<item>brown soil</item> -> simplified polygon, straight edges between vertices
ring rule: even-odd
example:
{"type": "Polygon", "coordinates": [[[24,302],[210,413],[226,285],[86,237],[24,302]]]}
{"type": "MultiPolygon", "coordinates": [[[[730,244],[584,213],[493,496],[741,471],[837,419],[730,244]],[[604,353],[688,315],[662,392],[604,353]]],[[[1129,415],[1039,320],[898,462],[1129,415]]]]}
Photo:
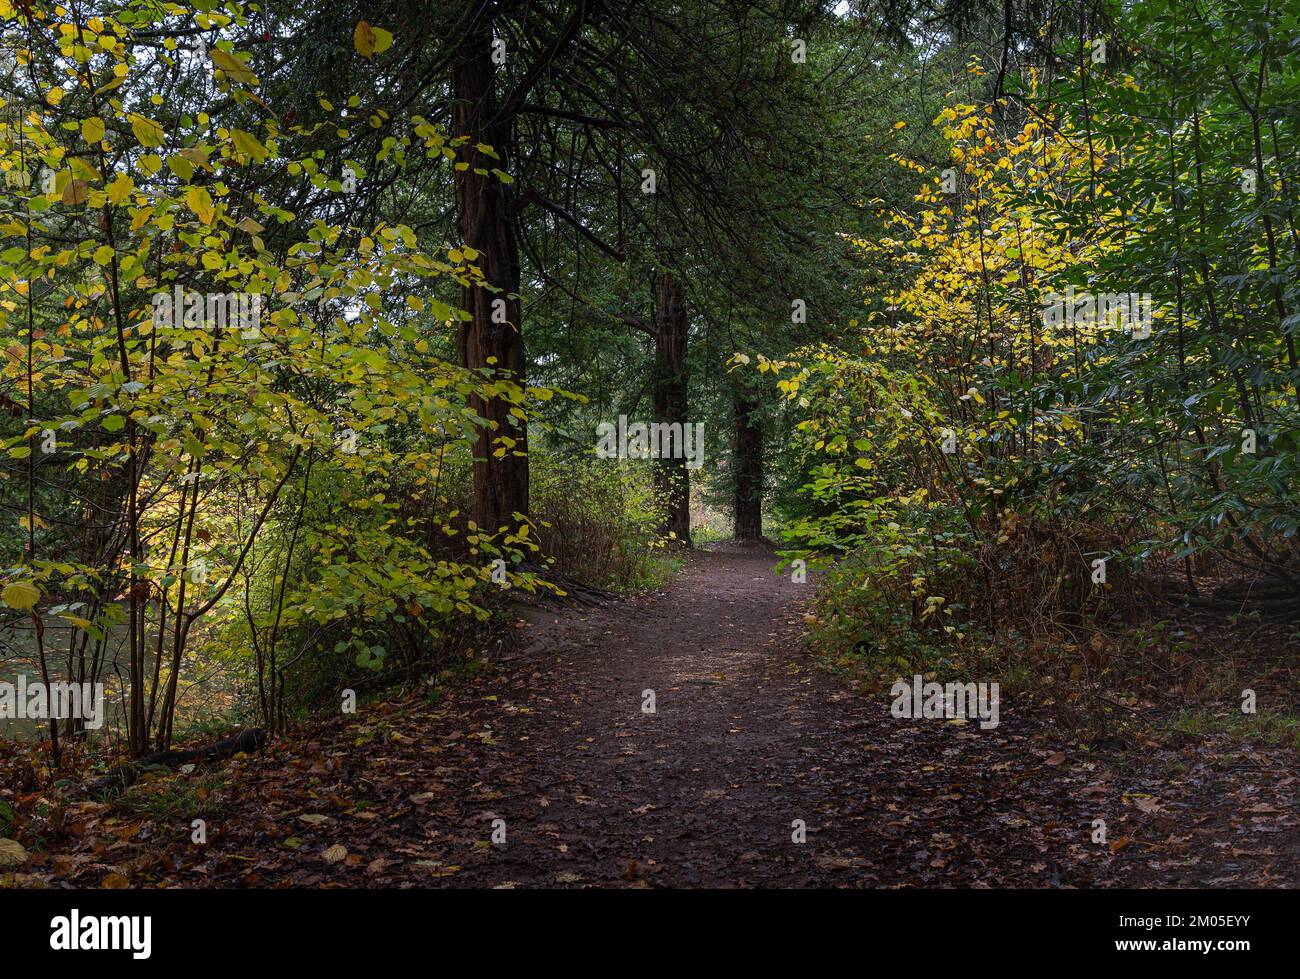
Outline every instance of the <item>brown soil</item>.
{"type": "Polygon", "coordinates": [[[668,591],[592,611],[532,612],[520,627],[525,649],[492,673],[459,686],[434,707],[423,699],[380,705],[225,766],[222,783],[206,800],[207,845],[191,844],[189,821],[155,822],[96,805],[68,809],[46,852],[34,854],[17,882],[92,885],[117,874],[131,885],[424,887],[431,886],[781,887],[796,886],[1294,886],[1300,883],[1297,783],[1285,752],[1248,747],[1153,749],[1126,769],[1067,744],[1049,722],[1003,699],[1000,726],[893,719],[888,697],[860,695],[826,672],[801,648],[802,612],[812,588],[773,574],[774,555],[762,548],[725,547],[694,554],[668,591]],[[1094,818],[1107,822],[1107,844],[1092,843],[1094,818]],[[495,819],[505,820],[505,844],[490,842],[495,819]],[[806,843],[792,842],[795,820],[806,823],[806,843]],[[655,713],[641,711],[646,690],[655,691],[655,713]]]}

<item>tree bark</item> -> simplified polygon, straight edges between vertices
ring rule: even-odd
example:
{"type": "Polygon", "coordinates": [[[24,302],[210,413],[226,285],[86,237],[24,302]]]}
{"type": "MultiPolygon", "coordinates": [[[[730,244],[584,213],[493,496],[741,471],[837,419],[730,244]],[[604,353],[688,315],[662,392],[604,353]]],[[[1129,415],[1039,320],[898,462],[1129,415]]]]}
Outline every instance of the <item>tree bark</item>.
{"type": "MultiPolygon", "coordinates": [[[[658,284],[658,315],[655,332],[655,356],[653,393],[655,422],[679,424],[684,437],[686,431],[688,386],[685,365],[688,340],[687,319],[682,288],[670,272],[660,273],[658,284]]],[[[655,461],[654,477],[656,492],[665,509],[664,532],[674,534],[679,542],[691,547],[689,472],[684,453],[679,451],[676,458],[661,458],[655,461]]]]}
{"type": "MultiPolygon", "coordinates": [[[[511,150],[511,122],[498,108],[490,17],[478,21],[460,42],[451,67],[453,134],[468,140],[456,148],[457,163],[469,166],[454,172],[458,227],[463,244],[478,251],[475,261],[492,289],[477,285],[462,287],[461,305],[472,317],[461,325],[458,342],[461,366],[524,386],[525,379],[519,296],[520,266],[510,187],[490,171],[507,171],[511,150]],[[498,155],[494,158],[476,149],[477,144],[488,144],[498,155]]],[[[516,523],[515,514],[527,515],[529,507],[527,425],[509,415],[513,402],[501,397],[485,398],[471,395],[470,406],[490,424],[480,430],[474,453],[474,519],[481,529],[491,534],[516,523]]]]}
{"type": "Polygon", "coordinates": [[[757,400],[738,394],[735,404],[735,440],[733,460],[734,470],[734,517],[735,537],[739,540],[756,541],[762,538],[762,507],[764,484],[763,453],[763,432],[758,414],[760,406],[757,400]]]}

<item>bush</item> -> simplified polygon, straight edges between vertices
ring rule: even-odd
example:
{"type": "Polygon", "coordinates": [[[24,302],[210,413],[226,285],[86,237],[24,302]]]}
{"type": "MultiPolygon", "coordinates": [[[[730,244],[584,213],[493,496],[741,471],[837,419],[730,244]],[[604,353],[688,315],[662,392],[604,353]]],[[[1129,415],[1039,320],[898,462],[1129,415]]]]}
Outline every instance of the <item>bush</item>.
{"type": "Polygon", "coordinates": [[[580,455],[559,455],[533,449],[531,463],[533,512],[543,556],[550,562],[548,575],[618,591],[638,591],[663,585],[672,566],[658,533],[664,514],[653,493],[651,466],[633,461],[597,460],[580,455]]]}

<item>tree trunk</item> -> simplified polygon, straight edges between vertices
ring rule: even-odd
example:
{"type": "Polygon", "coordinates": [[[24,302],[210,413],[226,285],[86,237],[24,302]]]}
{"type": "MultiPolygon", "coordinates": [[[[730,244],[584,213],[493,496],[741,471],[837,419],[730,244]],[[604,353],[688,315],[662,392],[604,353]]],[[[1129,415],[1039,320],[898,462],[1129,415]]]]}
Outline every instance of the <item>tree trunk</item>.
{"type": "MultiPolygon", "coordinates": [[[[460,327],[459,352],[461,365],[477,372],[488,371],[494,377],[524,385],[524,353],[519,302],[520,268],[510,189],[491,170],[507,170],[511,148],[510,120],[499,118],[490,18],[483,18],[461,41],[451,67],[453,135],[468,137],[466,144],[456,147],[457,164],[467,163],[469,168],[454,170],[458,227],[463,244],[479,252],[474,262],[482,271],[486,282],[499,291],[479,286],[462,287],[461,305],[473,317],[460,327]],[[489,145],[497,154],[496,159],[474,148],[480,143],[489,145]]],[[[527,427],[509,414],[512,404],[508,399],[471,397],[470,406],[490,424],[481,430],[474,450],[474,520],[488,534],[515,524],[515,512],[526,516],[529,506],[527,427]],[[506,452],[499,458],[495,455],[503,446],[506,452]]]]}
{"type": "MultiPolygon", "coordinates": [[[[655,331],[654,418],[656,422],[679,424],[684,438],[687,424],[687,379],[685,369],[687,349],[687,320],[682,289],[671,273],[663,272],[658,279],[658,318],[655,331]]],[[[673,534],[683,544],[690,547],[689,472],[684,452],[677,451],[674,458],[661,458],[655,461],[654,477],[656,492],[665,509],[664,532],[673,534]]]]}
{"type": "Polygon", "coordinates": [[[755,400],[739,394],[735,403],[734,487],[734,517],[735,535],[738,540],[757,541],[762,537],[762,507],[764,483],[763,456],[763,433],[758,413],[761,405],[755,400]]]}

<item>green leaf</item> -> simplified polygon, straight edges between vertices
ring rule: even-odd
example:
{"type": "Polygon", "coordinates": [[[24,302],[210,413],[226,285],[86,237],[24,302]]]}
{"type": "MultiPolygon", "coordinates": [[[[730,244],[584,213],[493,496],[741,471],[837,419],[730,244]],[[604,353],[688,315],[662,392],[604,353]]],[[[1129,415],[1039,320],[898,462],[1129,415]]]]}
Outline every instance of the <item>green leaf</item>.
{"type": "Polygon", "coordinates": [[[179,178],[184,182],[189,182],[193,174],[194,166],[192,162],[187,158],[178,153],[168,155],[166,163],[169,169],[179,178]]]}

